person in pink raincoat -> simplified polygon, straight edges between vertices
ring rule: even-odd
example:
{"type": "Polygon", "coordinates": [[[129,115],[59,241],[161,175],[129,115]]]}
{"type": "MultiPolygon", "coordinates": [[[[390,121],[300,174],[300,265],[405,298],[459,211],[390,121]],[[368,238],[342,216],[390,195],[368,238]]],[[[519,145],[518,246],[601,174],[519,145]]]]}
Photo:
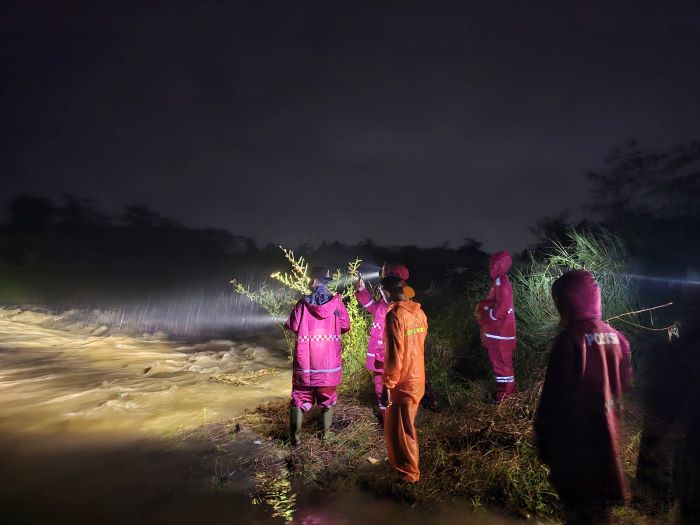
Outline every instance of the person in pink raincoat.
{"type": "Polygon", "coordinates": [[[476,314],[480,329],[481,342],[486,347],[496,380],[496,402],[500,402],[505,398],[515,393],[516,385],[512,361],[512,354],[516,347],[516,324],[513,306],[513,291],[507,273],[511,266],[512,260],[508,252],[504,251],[491,255],[489,266],[492,283],[487,298],[478,303],[476,314]]]}
{"type": "Polygon", "coordinates": [[[340,295],[331,293],[326,286],[330,280],[328,273],[324,273],[318,269],[312,269],[312,294],[298,301],[285,324],[286,328],[298,335],[293,356],[293,377],[290,407],[290,441],[292,445],[298,444],[303,420],[303,413],[311,409],[315,402],[322,410],[323,436],[327,438],[332,421],[332,410],[337,401],[336,389],[342,378],[342,353],[341,334],[350,330],[350,318],[340,295]]]}
{"type": "MultiPolygon", "coordinates": [[[[373,316],[373,320],[370,331],[365,366],[368,371],[372,374],[376,398],[379,408],[379,417],[382,422],[386,408],[382,402],[382,377],[384,366],[384,337],[386,312],[389,305],[386,298],[382,295],[378,300],[373,298],[370,292],[366,288],[364,282],[361,278],[357,281],[355,295],[359,304],[369,313],[373,316]]],[[[389,264],[382,269],[381,277],[394,276],[398,278],[404,283],[409,277],[409,270],[402,264],[389,264]]]]}
{"type": "Polygon", "coordinates": [[[603,321],[600,290],[591,273],[585,270],[573,270],[556,280],[552,288],[552,297],[561,318],[562,330],[553,343],[541,396],[534,423],[539,458],[550,468],[550,480],[560,497],[569,524],[592,524],[607,523],[609,506],[629,500],[619,444],[621,399],[631,382],[632,372],[630,347],[624,335],[603,321]]]}

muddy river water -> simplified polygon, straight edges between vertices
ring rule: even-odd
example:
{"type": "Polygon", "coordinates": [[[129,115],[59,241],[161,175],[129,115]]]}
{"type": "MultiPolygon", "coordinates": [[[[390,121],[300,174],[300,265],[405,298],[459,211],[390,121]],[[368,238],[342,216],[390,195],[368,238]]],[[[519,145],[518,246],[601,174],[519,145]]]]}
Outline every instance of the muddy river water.
{"type": "MultiPolygon", "coordinates": [[[[288,397],[291,380],[288,361],[282,353],[256,343],[221,340],[184,344],[156,338],[115,335],[106,327],[66,329],[54,315],[0,308],[0,523],[198,523],[285,523],[332,524],[405,522],[425,524],[426,517],[400,505],[357,494],[316,503],[304,503],[285,516],[279,516],[254,499],[255,483],[245,469],[233,472],[225,490],[212,485],[211,446],[204,440],[180,439],[188,432],[237,415],[263,401],[288,397]]],[[[445,513],[443,523],[507,523],[503,518],[472,515],[459,511],[445,513]]],[[[241,458],[255,454],[258,444],[253,437],[243,437],[238,445],[241,458]]]]}

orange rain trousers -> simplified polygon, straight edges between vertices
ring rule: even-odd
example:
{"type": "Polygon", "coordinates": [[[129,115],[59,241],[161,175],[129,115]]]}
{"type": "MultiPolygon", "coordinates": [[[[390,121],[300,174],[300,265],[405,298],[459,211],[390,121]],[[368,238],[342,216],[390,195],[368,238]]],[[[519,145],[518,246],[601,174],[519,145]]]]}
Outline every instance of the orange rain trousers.
{"type": "Polygon", "coordinates": [[[406,481],[416,482],[420,479],[419,460],[419,449],[415,421],[420,401],[425,391],[424,345],[427,334],[427,319],[418,303],[407,301],[399,301],[391,304],[387,312],[385,334],[385,363],[383,383],[389,392],[390,405],[386,408],[384,427],[388,458],[393,467],[403,475],[406,481]]]}

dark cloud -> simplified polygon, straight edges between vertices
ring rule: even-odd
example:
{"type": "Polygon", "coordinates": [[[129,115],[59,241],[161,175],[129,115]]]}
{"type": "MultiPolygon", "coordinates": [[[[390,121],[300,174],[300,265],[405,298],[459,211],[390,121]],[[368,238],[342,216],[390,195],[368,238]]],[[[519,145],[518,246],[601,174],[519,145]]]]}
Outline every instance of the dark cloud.
{"type": "Polygon", "coordinates": [[[23,191],[53,196],[68,193],[89,197],[111,210],[133,202],[145,203],[190,225],[225,227],[267,241],[290,243],[336,239],[350,241],[371,237],[378,241],[432,245],[469,236],[483,240],[487,248],[521,248],[529,241],[528,229],[540,216],[578,208],[587,197],[583,172],[599,167],[608,150],[633,137],[655,148],[700,136],[699,9],[695,2],[506,2],[475,5],[457,2],[262,2],[150,4],[70,3],[71,7],[22,2],[4,9],[0,20],[3,67],[3,179],[0,189],[7,199],[23,191]]]}

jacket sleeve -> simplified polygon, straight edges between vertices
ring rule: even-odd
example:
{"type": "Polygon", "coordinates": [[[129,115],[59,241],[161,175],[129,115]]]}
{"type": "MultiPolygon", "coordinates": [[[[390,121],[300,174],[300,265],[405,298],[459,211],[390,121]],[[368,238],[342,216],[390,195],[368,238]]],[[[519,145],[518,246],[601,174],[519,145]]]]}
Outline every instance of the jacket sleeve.
{"type": "Polygon", "coordinates": [[[561,430],[568,411],[572,388],[576,384],[577,368],[576,352],[573,344],[569,338],[561,334],[555,339],[550,356],[539,404],[535,415],[534,428],[537,447],[540,459],[545,463],[549,463],[553,450],[565,444],[557,437],[562,435],[561,430]]]}
{"type": "Polygon", "coordinates": [[[489,314],[493,320],[502,320],[506,318],[513,305],[513,293],[512,286],[507,276],[503,275],[496,280],[495,293],[495,299],[491,307],[489,314]]]}
{"type": "Polygon", "coordinates": [[[342,301],[339,301],[338,315],[341,329],[341,334],[348,332],[351,328],[351,323],[349,315],[347,309],[345,305],[342,301]]]}
{"type": "Polygon", "coordinates": [[[383,385],[389,388],[394,388],[401,377],[403,358],[405,351],[403,322],[394,310],[387,313],[385,329],[385,339],[383,385]]]}
{"type": "Polygon", "coordinates": [[[621,332],[618,332],[618,338],[622,349],[623,359],[620,365],[620,376],[622,383],[622,391],[627,392],[631,385],[633,372],[631,350],[629,342],[621,332]]]}
{"type": "Polygon", "coordinates": [[[284,327],[289,330],[295,333],[298,333],[300,325],[301,319],[301,315],[303,306],[301,301],[296,304],[289,317],[285,323],[284,327]]]}
{"type": "Polygon", "coordinates": [[[366,289],[356,291],[355,296],[357,300],[361,307],[368,311],[370,314],[374,315],[379,305],[377,301],[373,300],[373,298],[369,291],[365,288],[366,289]]]}

